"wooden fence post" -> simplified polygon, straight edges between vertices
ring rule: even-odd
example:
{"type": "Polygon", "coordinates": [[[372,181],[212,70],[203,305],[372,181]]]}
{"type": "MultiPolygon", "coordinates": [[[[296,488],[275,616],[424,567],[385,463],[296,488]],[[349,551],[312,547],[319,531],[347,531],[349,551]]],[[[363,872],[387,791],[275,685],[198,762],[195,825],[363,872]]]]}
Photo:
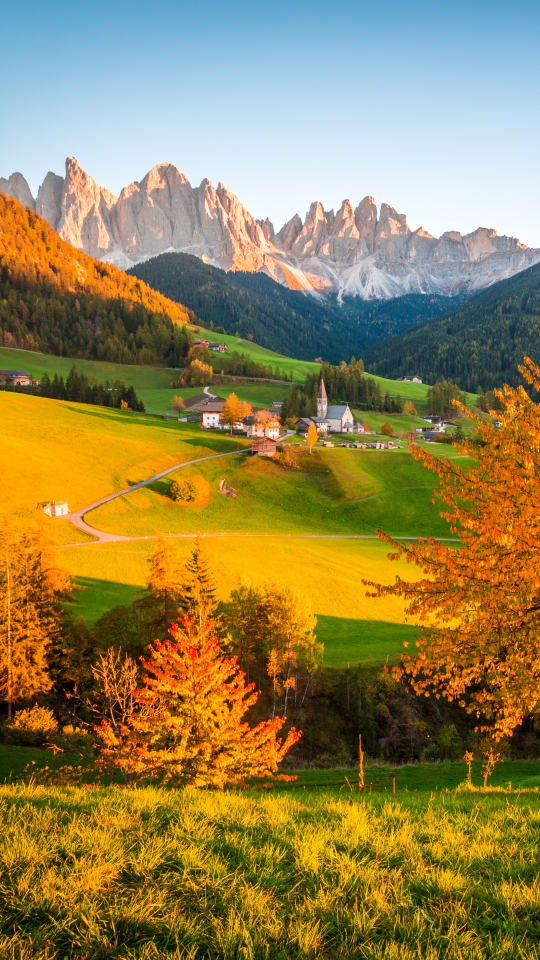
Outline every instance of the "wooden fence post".
{"type": "Polygon", "coordinates": [[[363,761],[364,755],[362,751],[362,741],[361,734],[359,734],[359,790],[363,790],[365,785],[364,782],[364,776],[363,761]]]}

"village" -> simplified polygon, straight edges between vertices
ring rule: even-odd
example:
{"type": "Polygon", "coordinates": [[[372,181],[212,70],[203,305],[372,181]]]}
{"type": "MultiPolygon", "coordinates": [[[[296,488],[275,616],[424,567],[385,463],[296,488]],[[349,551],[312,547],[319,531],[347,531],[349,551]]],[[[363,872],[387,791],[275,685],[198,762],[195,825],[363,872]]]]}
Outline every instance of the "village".
{"type": "MultiPolygon", "coordinates": [[[[203,429],[221,430],[227,428],[252,440],[252,454],[273,458],[279,442],[297,436],[309,445],[312,438],[321,445],[331,447],[335,445],[328,438],[329,434],[339,435],[376,436],[367,424],[355,420],[348,404],[329,405],[324,380],[321,380],[317,400],[317,416],[297,418],[294,430],[283,428],[279,414],[282,404],[278,400],[272,403],[273,410],[255,408],[250,404],[238,404],[238,419],[232,421],[229,413],[232,395],[225,399],[205,392],[186,399],[179,414],[179,420],[190,421],[200,421],[203,429]]],[[[397,446],[391,439],[367,441],[342,442],[340,446],[368,449],[391,449],[397,446]]]]}

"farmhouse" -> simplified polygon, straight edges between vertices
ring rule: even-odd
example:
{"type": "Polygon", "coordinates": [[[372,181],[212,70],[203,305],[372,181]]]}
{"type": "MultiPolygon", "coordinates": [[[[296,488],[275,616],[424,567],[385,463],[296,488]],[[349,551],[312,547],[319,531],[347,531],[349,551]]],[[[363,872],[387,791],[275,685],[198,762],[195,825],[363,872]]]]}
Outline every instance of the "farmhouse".
{"type": "Polygon", "coordinates": [[[328,429],[328,422],[326,419],[318,417],[313,417],[311,418],[301,418],[298,420],[296,425],[298,434],[302,436],[306,435],[312,422],[315,424],[318,435],[326,436],[328,429]]]}
{"type": "Polygon", "coordinates": [[[221,399],[217,399],[214,401],[209,401],[199,407],[202,412],[202,424],[203,428],[214,428],[222,426],[220,416],[226,400],[221,399]]]}
{"type": "Polygon", "coordinates": [[[251,451],[252,455],[271,457],[273,457],[276,451],[276,441],[268,437],[262,437],[252,442],[251,447],[251,451]]]}
{"type": "Polygon", "coordinates": [[[217,352],[224,354],[228,352],[228,348],[225,343],[221,342],[222,343],[207,343],[207,347],[210,351],[217,352]]]}
{"type": "Polygon", "coordinates": [[[398,378],[397,377],[397,381],[412,382],[417,383],[421,383],[423,382],[421,378],[417,376],[403,376],[398,378]]]}
{"type": "Polygon", "coordinates": [[[248,437],[265,437],[275,439],[279,437],[281,426],[280,421],[276,414],[264,409],[257,411],[251,415],[243,419],[242,428],[248,437]]]}
{"type": "Polygon", "coordinates": [[[44,506],[44,513],[52,517],[67,516],[69,513],[69,509],[66,501],[55,502],[57,501],[52,500],[44,506]]]}
{"type": "Polygon", "coordinates": [[[193,343],[194,347],[199,347],[203,349],[208,349],[209,347],[209,341],[205,339],[195,339],[193,343]]]}
{"type": "Polygon", "coordinates": [[[4,369],[0,369],[0,385],[28,385],[38,383],[34,380],[24,371],[4,369]]]}

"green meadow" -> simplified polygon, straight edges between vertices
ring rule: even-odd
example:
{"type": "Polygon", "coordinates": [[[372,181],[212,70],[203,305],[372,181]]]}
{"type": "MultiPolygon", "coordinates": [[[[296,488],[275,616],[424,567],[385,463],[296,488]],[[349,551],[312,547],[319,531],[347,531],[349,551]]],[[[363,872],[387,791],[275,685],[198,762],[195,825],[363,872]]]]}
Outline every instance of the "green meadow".
{"type": "MultiPolygon", "coordinates": [[[[179,394],[185,398],[201,392],[201,388],[173,388],[172,384],[179,375],[177,371],[163,367],[151,367],[110,363],[51,356],[22,350],[0,347],[0,368],[25,369],[33,378],[40,379],[46,371],[52,378],[55,373],[66,378],[73,364],[86,374],[91,374],[101,381],[120,379],[133,386],[149,414],[165,414],[170,407],[174,396],[179,394]]],[[[248,341],[225,335],[219,338],[229,345],[229,349],[247,353],[254,359],[286,370],[288,377],[292,372],[295,382],[304,382],[307,373],[317,369],[319,365],[305,361],[297,361],[265,349],[248,341]]],[[[275,400],[283,400],[289,388],[287,384],[267,382],[227,385],[218,383],[211,389],[218,394],[225,396],[232,390],[243,400],[259,405],[266,405],[275,400]]],[[[395,396],[399,393],[403,399],[410,399],[417,404],[419,412],[425,412],[428,385],[393,381],[374,376],[374,380],[380,382],[382,392],[395,396]]],[[[469,401],[474,403],[474,397],[470,394],[469,401]]]]}
{"type": "Polygon", "coordinates": [[[345,785],[271,792],[225,792],[59,788],[0,786],[0,864],[1,886],[0,953],[3,957],[43,960],[62,958],[149,960],[160,957],[187,960],[250,958],[254,960],[348,960],[353,957],[377,960],[534,960],[540,956],[538,861],[540,854],[540,796],[537,791],[507,792],[406,791],[397,776],[397,793],[351,794],[345,785]]]}

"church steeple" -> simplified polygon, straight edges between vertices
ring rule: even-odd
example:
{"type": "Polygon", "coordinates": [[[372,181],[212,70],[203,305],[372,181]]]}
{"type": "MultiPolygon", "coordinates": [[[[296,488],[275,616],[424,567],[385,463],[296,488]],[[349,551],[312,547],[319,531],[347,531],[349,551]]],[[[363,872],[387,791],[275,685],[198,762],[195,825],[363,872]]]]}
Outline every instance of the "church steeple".
{"type": "Polygon", "coordinates": [[[322,418],[326,418],[327,414],[327,407],[328,407],[326,391],[323,378],[321,380],[318,393],[317,404],[317,416],[322,418]]]}

